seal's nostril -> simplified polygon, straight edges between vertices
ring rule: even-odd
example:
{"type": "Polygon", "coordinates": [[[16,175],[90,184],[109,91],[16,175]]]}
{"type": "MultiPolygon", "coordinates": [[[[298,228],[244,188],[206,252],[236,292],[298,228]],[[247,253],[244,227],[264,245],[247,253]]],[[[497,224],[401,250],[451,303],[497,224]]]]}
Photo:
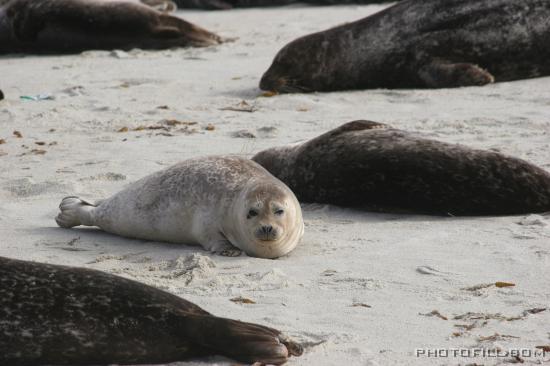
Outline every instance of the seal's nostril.
{"type": "Polygon", "coordinates": [[[261,227],[262,231],[262,232],[266,234],[270,234],[272,232],[273,228],[271,225],[266,225],[261,227]]]}

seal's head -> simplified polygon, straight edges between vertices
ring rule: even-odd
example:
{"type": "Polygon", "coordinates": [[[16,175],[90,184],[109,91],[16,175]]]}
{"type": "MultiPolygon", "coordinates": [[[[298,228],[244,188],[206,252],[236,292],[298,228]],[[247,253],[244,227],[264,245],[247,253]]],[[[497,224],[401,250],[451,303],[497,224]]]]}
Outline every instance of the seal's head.
{"type": "Polygon", "coordinates": [[[236,227],[230,228],[226,234],[230,233],[230,240],[234,245],[243,250],[249,255],[264,258],[276,258],[286,254],[294,249],[303,235],[304,227],[301,209],[298,201],[292,191],[281,182],[277,180],[273,181],[251,182],[244,190],[236,201],[231,214],[235,216],[231,219],[236,227]]]}
{"type": "Polygon", "coordinates": [[[325,63],[327,60],[326,54],[329,43],[327,40],[323,41],[323,37],[317,34],[306,36],[290,43],[280,50],[274,59],[272,64],[269,68],[263,75],[260,82],[260,89],[282,93],[310,92],[316,90],[322,90],[322,86],[318,84],[326,77],[326,67],[325,63]]]}

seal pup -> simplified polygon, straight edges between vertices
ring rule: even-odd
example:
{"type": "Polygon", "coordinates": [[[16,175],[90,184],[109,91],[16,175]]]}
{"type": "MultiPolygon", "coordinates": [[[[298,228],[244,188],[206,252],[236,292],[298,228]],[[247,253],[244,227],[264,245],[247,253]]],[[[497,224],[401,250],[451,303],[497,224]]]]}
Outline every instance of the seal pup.
{"type": "Polygon", "coordinates": [[[214,10],[223,10],[235,8],[256,7],[281,6],[298,3],[302,3],[314,5],[332,5],[355,4],[373,4],[378,3],[389,2],[392,0],[175,0],[179,8],[190,8],[214,10]]]}
{"type": "Polygon", "coordinates": [[[221,43],[222,39],[218,36],[180,18],[156,10],[135,0],[4,0],[0,4],[0,53],[22,52],[27,53],[73,53],[93,49],[130,49],[134,48],[153,49],[193,46],[201,47],[221,43]]]}
{"type": "Polygon", "coordinates": [[[352,121],[300,145],[268,149],[257,154],[252,158],[289,186],[301,201],[333,204],[344,206],[384,209],[403,209],[419,213],[462,215],[496,215],[529,213],[550,211],[550,173],[522,160],[490,151],[477,150],[466,147],[423,138],[379,123],[368,121],[352,121]]]}
{"type": "Polygon", "coordinates": [[[194,357],[221,355],[244,362],[283,365],[291,355],[298,356],[303,352],[301,346],[282,335],[279,331],[265,326],[216,317],[194,304],[179,297],[141,283],[95,270],[30,262],[0,257],[0,364],[14,366],[45,365],[89,365],[163,363],[180,361],[194,357]]]}
{"type": "Polygon", "coordinates": [[[252,256],[264,258],[276,258],[286,254],[294,249],[303,235],[304,225],[300,206],[295,196],[289,188],[253,161],[237,157],[212,156],[187,160],[137,181],[111,197],[96,204],[73,197],[67,197],[62,200],[56,221],[59,226],[68,228],[80,225],[97,226],[105,231],[123,236],[148,240],[201,245],[204,249],[230,256],[239,255],[241,250],[252,256]]]}
{"type": "Polygon", "coordinates": [[[546,0],[406,0],[366,18],[321,32],[302,37],[288,44],[279,51],[270,67],[264,74],[260,82],[261,89],[284,93],[379,88],[442,88],[485,85],[497,81],[508,81],[550,75],[550,21],[550,2],[546,0]]]}

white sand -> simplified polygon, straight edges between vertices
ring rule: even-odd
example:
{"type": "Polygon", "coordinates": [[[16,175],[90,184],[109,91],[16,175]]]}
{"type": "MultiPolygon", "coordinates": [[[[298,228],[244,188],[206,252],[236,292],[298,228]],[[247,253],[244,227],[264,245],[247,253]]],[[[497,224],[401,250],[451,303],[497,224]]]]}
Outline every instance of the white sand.
{"type": "Polygon", "coordinates": [[[134,180],[186,158],[210,154],[241,154],[248,157],[261,149],[307,139],[354,119],[369,119],[416,131],[436,139],[503,151],[550,169],[550,77],[483,87],[448,90],[397,91],[382,90],[259,97],[258,81],[280,47],[298,36],[366,16],[383,6],[349,6],[341,7],[297,7],[216,12],[186,12],[184,17],[224,36],[239,36],[236,42],[205,49],[184,49],[155,52],[88,52],[76,56],[0,58],[1,85],[7,99],[0,102],[0,150],[0,256],[89,267],[114,273],[160,287],[194,302],[217,315],[257,322],[283,330],[307,345],[305,356],[290,361],[294,365],[386,365],[497,364],[509,359],[431,359],[414,357],[415,348],[529,347],[549,345],[550,310],[511,321],[492,316],[517,317],[528,309],[550,307],[550,216],[528,217],[448,218],[421,216],[375,214],[322,205],[305,205],[306,236],[296,250],[280,260],[218,257],[193,247],[126,239],[89,229],[61,230],[53,220],[62,197],[75,194],[94,199],[108,196],[134,180]],[[181,125],[170,129],[118,132],[121,128],[154,125],[164,119],[195,122],[196,133],[187,134],[181,125]],[[516,287],[469,291],[462,288],[499,281],[514,282],[516,287]],[[219,110],[244,101],[258,109],[252,113],[219,110]],[[51,93],[56,99],[37,102],[19,100],[19,96],[51,93]],[[483,313],[494,320],[452,319],[468,312],[483,313]],[[257,302],[246,306],[228,301],[240,295],[257,302]],[[258,138],[236,138],[231,134],[244,129],[254,133],[258,138]],[[437,310],[449,320],[421,315],[437,310]],[[455,326],[474,324],[469,331],[455,326]],[[23,138],[13,137],[12,131],[21,131],[23,138]],[[45,154],[30,153],[32,149],[46,150],[45,154]],[[498,333],[493,341],[480,339],[498,333]],[[351,306],[359,302],[372,307],[351,306]],[[211,123],[214,131],[204,130],[211,123]]]}

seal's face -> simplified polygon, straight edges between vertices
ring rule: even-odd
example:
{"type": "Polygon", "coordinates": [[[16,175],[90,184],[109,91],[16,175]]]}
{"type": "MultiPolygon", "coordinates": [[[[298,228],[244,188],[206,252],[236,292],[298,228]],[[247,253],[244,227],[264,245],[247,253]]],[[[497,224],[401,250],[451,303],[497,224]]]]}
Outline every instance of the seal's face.
{"type": "Polygon", "coordinates": [[[248,191],[239,209],[239,220],[242,224],[241,231],[241,238],[235,243],[250,255],[266,258],[275,258],[290,252],[297,244],[303,233],[303,221],[300,206],[293,193],[284,186],[276,184],[259,184],[248,191]]]}
{"type": "Polygon", "coordinates": [[[268,199],[261,199],[255,201],[249,209],[246,215],[249,225],[253,227],[253,234],[257,240],[264,241],[276,241],[282,237],[284,233],[283,218],[286,208],[284,203],[268,199]]]}
{"type": "Polygon", "coordinates": [[[271,66],[264,74],[260,82],[260,89],[283,93],[301,93],[314,91],[317,87],[316,75],[323,74],[322,64],[324,59],[325,48],[321,46],[314,40],[297,39],[286,46],[277,54],[271,66]]]}

